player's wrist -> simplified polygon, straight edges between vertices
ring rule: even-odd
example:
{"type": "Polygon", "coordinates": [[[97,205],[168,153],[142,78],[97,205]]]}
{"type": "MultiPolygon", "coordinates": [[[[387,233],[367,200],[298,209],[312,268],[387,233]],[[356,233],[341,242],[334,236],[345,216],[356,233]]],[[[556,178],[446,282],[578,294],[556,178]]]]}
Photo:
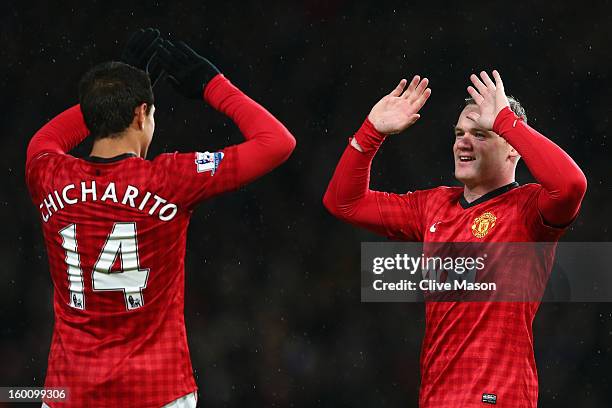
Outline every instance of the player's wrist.
{"type": "Polygon", "coordinates": [[[385,124],[385,120],[378,117],[371,112],[367,117],[366,120],[371,124],[375,131],[379,133],[384,135],[385,137],[392,134],[399,133],[394,131],[389,128],[388,124],[385,124]]]}
{"type": "Polygon", "coordinates": [[[354,137],[350,139],[350,145],[358,151],[362,153],[364,152],[363,148],[360,146],[355,137],[354,137]]]}
{"type": "Polygon", "coordinates": [[[218,74],[211,78],[204,86],[202,92],[202,99],[212,105],[211,100],[217,92],[218,92],[219,88],[223,88],[226,84],[231,86],[231,82],[221,73],[218,74]]]}
{"type": "Polygon", "coordinates": [[[361,151],[365,153],[374,151],[377,151],[380,146],[384,141],[387,135],[378,131],[374,125],[368,117],[367,117],[360,128],[355,134],[353,138],[357,144],[361,147],[361,151]]]}
{"type": "Polygon", "coordinates": [[[235,101],[236,98],[244,100],[247,96],[222,74],[217,74],[207,85],[203,90],[204,100],[214,109],[230,117],[233,115],[228,110],[232,105],[231,101],[235,101]]]}
{"type": "Polygon", "coordinates": [[[516,126],[517,122],[523,120],[515,114],[510,108],[509,106],[506,106],[497,114],[493,124],[492,131],[500,135],[501,135],[509,129],[516,126]]]}

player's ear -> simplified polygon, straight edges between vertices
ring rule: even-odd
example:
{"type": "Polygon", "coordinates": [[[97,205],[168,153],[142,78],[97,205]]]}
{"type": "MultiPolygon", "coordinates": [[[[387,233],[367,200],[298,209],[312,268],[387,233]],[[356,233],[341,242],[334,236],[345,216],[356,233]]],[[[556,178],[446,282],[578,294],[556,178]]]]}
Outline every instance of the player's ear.
{"type": "Polygon", "coordinates": [[[147,111],[148,105],[145,103],[143,103],[139,105],[134,109],[134,118],[135,124],[138,128],[138,129],[142,130],[144,129],[144,125],[147,115],[147,111]]]}
{"type": "Polygon", "coordinates": [[[508,155],[509,158],[516,159],[516,160],[520,159],[520,155],[512,145],[508,144],[509,148],[508,155]]]}

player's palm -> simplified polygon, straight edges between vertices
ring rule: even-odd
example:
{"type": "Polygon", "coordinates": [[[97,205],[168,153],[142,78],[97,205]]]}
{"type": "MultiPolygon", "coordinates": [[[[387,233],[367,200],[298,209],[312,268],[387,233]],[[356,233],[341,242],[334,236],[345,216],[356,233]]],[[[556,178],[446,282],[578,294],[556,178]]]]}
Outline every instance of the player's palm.
{"type": "Polygon", "coordinates": [[[498,71],[494,70],[493,75],[495,82],[493,82],[485,71],[480,72],[480,78],[473,74],[469,77],[474,86],[468,86],[468,92],[479,107],[479,112],[472,112],[467,115],[468,118],[473,120],[482,128],[488,130],[492,130],[495,119],[498,113],[509,104],[507,97],[505,93],[504,86],[498,71]]]}
{"type": "Polygon", "coordinates": [[[409,127],[417,121],[420,117],[418,113],[427,100],[431,93],[431,89],[427,88],[428,82],[427,77],[421,80],[419,76],[415,76],[408,87],[406,89],[407,79],[402,79],[396,88],[389,94],[383,97],[372,109],[368,117],[378,132],[385,134],[396,134],[401,132],[409,127]]]}

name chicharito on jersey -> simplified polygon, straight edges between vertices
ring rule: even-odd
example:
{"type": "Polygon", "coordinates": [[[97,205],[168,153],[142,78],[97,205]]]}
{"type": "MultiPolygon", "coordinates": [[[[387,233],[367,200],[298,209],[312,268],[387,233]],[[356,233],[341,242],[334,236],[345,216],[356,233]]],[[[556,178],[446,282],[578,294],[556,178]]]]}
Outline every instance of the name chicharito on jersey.
{"type": "Polygon", "coordinates": [[[177,205],[155,194],[147,191],[142,195],[137,187],[128,184],[124,191],[118,191],[114,182],[111,182],[106,185],[99,185],[94,181],[83,181],[77,184],[69,184],[48,194],[43,200],[39,207],[43,221],[47,222],[51,216],[67,206],[90,201],[111,202],[120,203],[143,212],[148,208],[148,215],[157,215],[161,221],[169,221],[174,218],[178,210],[177,205]]]}

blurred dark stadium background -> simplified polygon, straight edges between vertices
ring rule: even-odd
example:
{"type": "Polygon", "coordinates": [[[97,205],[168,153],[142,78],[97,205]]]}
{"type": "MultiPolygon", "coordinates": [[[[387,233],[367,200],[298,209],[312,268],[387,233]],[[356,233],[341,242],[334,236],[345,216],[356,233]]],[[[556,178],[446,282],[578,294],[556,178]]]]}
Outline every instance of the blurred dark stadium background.
{"type": "MultiPolygon", "coordinates": [[[[347,139],[359,126],[373,104],[402,78],[417,73],[430,77],[433,93],[418,124],[403,134],[390,138],[374,161],[373,188],[399,192],[452,183],[452,129],[461,108],[470,72],[498,68],[510,93],[522,100],[532,125],[566,149],[585,171],[590,185],[579,217],[563,239],[567,241],[612,241],[612,151],[609,140],[612,3],[606,2],[525,4],[517,2],[461,3],[455,10],[428,2],[280,2],[114,1],[3,2],[0,6],[0,91],[2,244],[0,250],[0,386],[42,386],[52,327],[52,290],[37,212],[30,203],[23,177],[26,146],[31,135],[50,118],[77,101],[77,80],[93,64],[117,58],[131,31],[151,25],[186,41],[217,64],[233,82],[282,120],[299,141],[295,153],[284,166],[242,190],[204,203],[191,220],[186,261],[186,321],[193,363],[203,406],[346,406],[409,407],[417,405],[420,343],[424,327],[424,307],[419,304],[360,304],[359,242],[379,239],[330,217],[320,201],[347,139]]],[[[534,323],[540,386],[540,407],[612,407],[612,304],[543,303],[534,323]]],[[[150,157],[169,151],[209,150],[242,141],[233,124],[203,104],[183,99],[165,83],[155,88],[157,129],[150,157]]],[[[532,180],[522,164],[517,181],[532,180]]],[[[87,155],[90,144],[85,143],[74,154],[87,155]]]]}

